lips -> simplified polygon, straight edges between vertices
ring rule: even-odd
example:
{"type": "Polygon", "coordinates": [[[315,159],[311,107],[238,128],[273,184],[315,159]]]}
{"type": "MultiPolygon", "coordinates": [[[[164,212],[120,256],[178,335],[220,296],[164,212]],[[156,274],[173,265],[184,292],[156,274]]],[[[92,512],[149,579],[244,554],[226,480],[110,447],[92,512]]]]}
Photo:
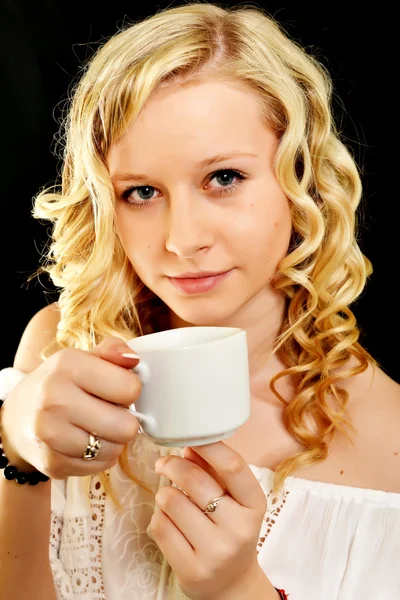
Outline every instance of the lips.
{"type": "Polygon", "coordinates": [[[215,288],[231,274],[232,270],[222,272],[208,272],[186,273],[173,277],[168,277],[169,280],[175,288],[186,294],[199,294],[207,292],[215,288]]]}

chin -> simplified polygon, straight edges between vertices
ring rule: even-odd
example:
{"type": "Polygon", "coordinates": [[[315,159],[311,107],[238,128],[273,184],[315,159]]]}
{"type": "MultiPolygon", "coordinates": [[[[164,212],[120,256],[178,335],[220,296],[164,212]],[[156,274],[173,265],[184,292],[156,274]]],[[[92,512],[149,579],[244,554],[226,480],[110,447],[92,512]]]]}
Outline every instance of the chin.
{"type": "Polygon", "coordinates": [[[229,322],[235,313],[234,307],[227,306],[227,303],[217,302],[211,302],[205,298],[198,306],[182,306],[182,303],[178,306],[173,303],[169,304],[170,308],[177,317],[185,323],[196,326],[230,326],[229,322]]]}

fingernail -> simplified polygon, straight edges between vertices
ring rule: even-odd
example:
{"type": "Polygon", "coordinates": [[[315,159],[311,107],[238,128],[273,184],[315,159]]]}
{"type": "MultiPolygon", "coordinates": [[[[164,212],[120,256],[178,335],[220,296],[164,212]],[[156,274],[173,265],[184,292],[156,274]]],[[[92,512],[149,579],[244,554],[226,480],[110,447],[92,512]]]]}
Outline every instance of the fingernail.
{"type": "Polygon", "coordinates": [[[140,358],[136,353],[130,352],[131,353],[124,352],[126,353],[122,353],[122,357],[127,358],[134,359],[138,359],[140,358]]]}

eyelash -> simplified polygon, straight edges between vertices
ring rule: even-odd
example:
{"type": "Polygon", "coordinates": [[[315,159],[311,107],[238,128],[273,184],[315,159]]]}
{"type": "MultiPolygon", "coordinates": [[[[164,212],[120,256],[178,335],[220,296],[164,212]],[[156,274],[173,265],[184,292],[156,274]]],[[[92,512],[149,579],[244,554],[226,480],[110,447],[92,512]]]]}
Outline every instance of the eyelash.
{"type": "MultiPolygon", "coordinates": [[[[232,168],[223,168],[225,169],[220,169],[210,174],[209,181],[210,181],[220,174],[229,172],[234,174],[238,181],[237,183],[226,187],[214,188],[217,192],[212,195],[221,196],[225,194],[229,194],[239,187],[246,177],[242,172],[232,168]]],[[[132,209],[140,209],[150,204],[153,200],[153,198],[146,200],[142,200],[138,202],[133,202],[128,199],[135,190],[142,188],[153,188],[153,186],[143,186],[130,186],[121,193],[121,200],[132,209]]]]}

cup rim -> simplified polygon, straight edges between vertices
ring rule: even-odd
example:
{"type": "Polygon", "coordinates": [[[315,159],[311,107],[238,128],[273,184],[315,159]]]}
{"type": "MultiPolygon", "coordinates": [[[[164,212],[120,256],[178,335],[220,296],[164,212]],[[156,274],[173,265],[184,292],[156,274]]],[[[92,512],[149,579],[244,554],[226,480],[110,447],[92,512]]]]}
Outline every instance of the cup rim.
{"type": "Polygon", "coordinates": [[[126,342],[132,350],[138,351],[139,355],[141,351],[148,352],[160,352],[173,351],[177,352],[202,347],[211,344],[216,344],[224,342],[228,339],[244,333],[245,335],[247,330],[235,327],[211,326],[191,326],[187,327],[178,328],[160,331],[140,336],[140,335],[130,339],[126,342]],[[165,346],[139,349],[141,348],[135,342],[144,338],[149,339],[153,339],[157,337],[163,337],[169,335],[176,335],[170,332],[180,331],[188,331],[193,329],[212,330],[226,330],[226,335],[220,337],[199,342],[195,342],[185,344],[178,346],[165,346]]]}

